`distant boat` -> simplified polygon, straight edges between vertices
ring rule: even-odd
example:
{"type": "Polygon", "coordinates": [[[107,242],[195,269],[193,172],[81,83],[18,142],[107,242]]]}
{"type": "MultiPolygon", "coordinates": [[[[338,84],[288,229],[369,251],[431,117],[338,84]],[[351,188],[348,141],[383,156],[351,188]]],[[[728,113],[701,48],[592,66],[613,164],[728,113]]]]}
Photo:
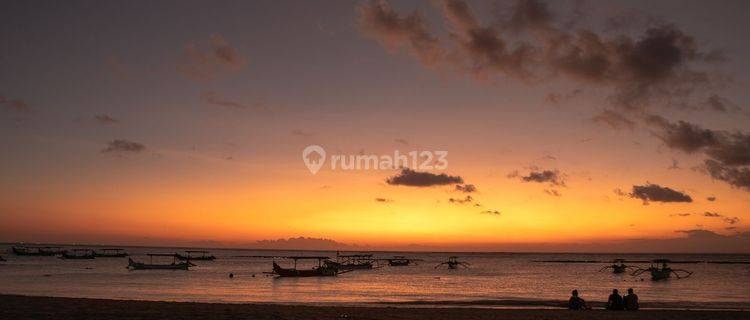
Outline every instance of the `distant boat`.
{"type": "Polygon", "coordinates": [[[612,265],[603,267],[600,271],[600,272],[605,270],[611,268],[614,274],[618,274],[625,273],[628,269],[633,267],[624,264],[625,260],[623,259],[614,259],[612,265]]]}
{"type": "Polygon", "coordinates": [[[672,262],[667,259],[656,259],[651,262],[651,267],[644,269],[640,268],[634,271],[631,275],[636,276],[649,271],[652,280],[656,281],[661,280],[665,280],[670,278],[673,273],[677,279],[686,278],[692,275],[693,272],[681,269],[673,269],[667,265],[672,262]]]}
{"type": "Polygon", "coordinates": [[[178,252],[176,255],[177,259],[185,261],[193,260],[212,261],[216,259],[216,257],[212,255],[209,254],[211,253],[207,251],[193,250],[187,250],[189,251],[185,251],[187,255],[180,255],[178,252]],[[199,255],[194,255],[196,254],[201,254],[199,255]]]}
{"type": "Polygon", "coordinates": [[[129,258],[129,263],[127,268],[133,270],[189,270],[189,267],[194,266],[193,264],[188,261],[177,262],[177,258],[176,254],[147,254],[150,258],[150,263],[137,262],[129,258]],[[169,257],[173,258],[172,264],[154,264],[152,258],[156,256],[169,257]]]}
{"type": "Polygon", "coordinates": [[[327,257],[317,257],[295,256],[288,257],[283,257],[294,260],[294,268],[283,268],[273,261],[273,270],[272,274],[278,275],[280,277],[314,277],[335,276],[339,273],[339,269],[323,264],[322,261],[330,259],[327,257]],[[297,261],[303,259],[318,260],[318,266],[308,270],[297,270],[297,261]]]}
{"type": "Polygon", "coordinates": [[[435,269],[444,265],[445,265],[450,269],[456,269],[460,266],[465,268],[469,268],[470,264],[466,262],[458,261],[458,257],[454,256],[450,256],[447,261],[440,263],[439,264],[435,266],[435,269]]]}
{"type": "Polygon", "coordinates": [[[94,259],[95,257],[94,251],[90,249],[71,249],[73,250],[65,251],[63,252],[60,258],[62,259],[75,260],[83,260],[94,259]]]}
{"type": "Polygon", "coordinates": [[[124,251],[124,249],[114,248],[103,248],[105,249],[101,249],[98,251],[94,251],[94,256],[98,258],[120,258],[129,256],[127,252],[124,251]]]}
{"type": "Polygon", "coordinates": [[[385,259],[387,260],[389,265],[392,266],[407,266],[411,264],[412,260],[409,259],[403,256],[394,256],[394,257],[390,259],[385,259]]]}
{"type": "Polygon", "coordinates": [[[328,260],[324,261],[325,265],[342,270],[373,269],[373,254],[355,254],[353,255],[337,255],[337,261],[332,261],[328,260]]]}
{"type": "Polygon", "coordinates": [[[12,251],[15,255],[22,256],[53,256],[61,254],[65,251],[58,247],[25,247],[13,246],[12,251]]]}

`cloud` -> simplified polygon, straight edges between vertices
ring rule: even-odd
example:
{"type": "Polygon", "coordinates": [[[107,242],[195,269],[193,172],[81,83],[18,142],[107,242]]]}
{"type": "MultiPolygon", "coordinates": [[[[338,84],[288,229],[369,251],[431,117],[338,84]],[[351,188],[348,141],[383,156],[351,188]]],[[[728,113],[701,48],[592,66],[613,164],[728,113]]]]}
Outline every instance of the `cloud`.
{"type": "Polygon", "coordinates": [[[107,147],[101,151],[104,153],[139,153],[145,151],[146,147],[143,144],[123,139],[116,139],[107,143],[107,147]]]}
{"type": "Polygon", "coordinates": [[[559,197],[563,195],[558,191],[554,189],[545,189],[544,192],[550,196],[559,197]]]}
{"type": "Polygon", "coordinates": [[[463,179],[459,176],[452,176],[444,174],[435,174],[427,172],[418,172],[405,167],[400,173],[387,179],[386,183],[390,185],[398,185],[420,187],[427,187],[443,185],[458,184],[463,184],[463,179]]]}
{"type": "Polygon", "coordinates": [[[727,113],[725,112],[739,111],[742,109],[735,105],[728,99],[723,97],[716,94],[712,94],[712,95],[708,97],[704,103],[704,107],[710,110],[727,113]]]}
{"type": "Polygon", "coordinates": [[[105,125],[118,123],[119,121],[116,119],[108,115],[104,114],[98,114],[93,116],[93,120],[94,120],[100,124],[105,124],[105,125]]]}
{"type": "MultiPolygon", "coordinates": [[[[443,65],[483,77],[507,77],[526,82],[535,82],[560,77],[579,85],[595,86],[608,90],[609,101],[622,112],[642,111],[655,104],[682,107],[691,103],[695,96],[709,89],[712,82],[711,75],[696,68],[709,60],[716,61],[714,51],[704,52],[692,36],[669,23],[651,21],[638,37],[633,33],[597,32],[591,29],[579,28],[575,31],[565,19],[560,19],[543,1],[521,0],[510,6],[507,12],[501,10],[495,23],[484,25],[478,20],[467,3],[460,0],[447,0],[442,2],[441,11],[450,28],[443,40],[431,34],[417,11],[403,18],[384,1],[376,1],[359,8],[362,31],[390,48],[409,47],[422,64],[429,66],[443,65]]],[[[581,21],[582,15],[578,9],[573,18],[581,21]]],[[[558,100],[556,96],[551,96],[551,101],[558,100]]],[[[717,101],[708,97],[706,101],[717,101]]]]}
{"type": "Polygon", "coordinates": [[[447,200],[451,203],[458,204],[462,204],[471,203],[474,199],[469,195],[466,196],[466,197],[462,199],[460,198],[449,198],[449,200],[447,200]]]}
{"type": "Polygon", "coordinates": [[[13,99],[9,100],[4,97],[5,96],[0,96],[0,105],[4,106],[12,110],[17,111],[24,111],[28,109],[30,109],[29,108],[28,104],[24,101],[19,99],[13,99]]]}
{"type": "Polygon", "coordinates": [[[676,214],[671,214],[668,216],[672,217],[676,216],[680,217],[684,217],[691,216],[691,213],[678,213],[676,214]]]}
{"type": "Polygon", "coordinates": [[[619,130],[624,129],[633,130],[635,126],[635,122],[622,115],[621,113],[611,110],[605,110],[597,115],[591,118],[592,122],[603,124],[608,126],[614,129],[619,130]]]}
{"type": "Polygon", "coordinates": [[[495,215],[501,215],[501,212],[497,210],[483,210],[485,211],[481,211],[480,214],[495,215]]]}
{"type": "Polygon", "coordinates": [[[410,145],[408,141],[404,139],[400,138],[396,138],[395,140],[394,138],[394,141],[405,146],[409,146],[410,145]]]}
{"type": "Polygon", "coordinates": [[[218,34],[211,35],[211,44],[209,49],[205,50],[193,43],[186,45],[181,55],[178,59],[177,68],[178,72],[189,79],[202,81],[215,79],[218,75],[233,73],[238,71],[244,68],[246,64],[244,60],[228,42],[224,37],[218,34]]]}
{"type": "Polygon", "coordinates": [[[375,40],[392,52],[396,51],[402,48],[407,48],[424,66],[432,66],[442,57],[442,51],[437,38],[430,34],[422,16],[418,11],[406,16],[401,16],[392,9],[388,2],[373,0],[366,4],[360,5],[357,9],[359,13],[358,25],[364,34],[375,40]]]}
{"type": "Polygon", "coordinates": [[[733,225],[739,222],[741,220],[737,217],[731,217],[725,216],[721,214],[713,212],[704,212],[703,216],[708,217],[714,218],[718,218],[722,219],[722,221],[728,224],[733,225]]]}
{"type": "Polygon", "coordinates": [[[202,101],[207,104],[213,105],[230,108],[241,109],[247,108],[249,106],[234,101],[228,100],[220,96],[217,92],[211,91],[205,91],[200,96],[202,101]]]}
{"type": "Polygon", "coordinates": [[[374,199],[376,202],[385,203],[389,203],[393,201],[394,200],[386,198],[378,197],[374,199]]]}
{"type": "Polygon", "coordinates": [[[656,184],[649,184],[645,185],[634,185],[630,194],[630,197],[640,199],[644,202],[644,205],[649,203],[650,201],[657,202],[692,202],[692,198],[688,195],[682,192],[674,190],[670,188],[661,186],[656,184]]]}
{"type": "Polygon", "coordinates": [[[472,193],[477,191],[477,188],[472,184],[459,185],[461,184],[455,186],[455,190],[458,191],[466,193],[472,193]]]}
{"type": "Polygon", "coordinates": [[[658,130],[656,134],[669,148],[687,153],[696,153],[701,152],[707,156],[701,169],[714,179],[723,181],[734,187],[750,191],[750,142],[750,134],[737,131],[733,132],[706,129],[694,124],[683,121],[672,123],[660,116],[650,115],[646,118],[649,124],[658,130]]]}
{"type": "MultiPolygon", "coordinates": [[[[532,171],[527,175],[520,177],[521,181],[526,182],[545,183],[549,183],[550,186],[565,186],[565,180],[564,175],[557,170],[539,170],[532,167],[532,171]]],[[[518,172],[513,172],[507,176],[511,178],[518,176],[518,172]]]]}
{"type": "Polygon", "coordinates": [[[716,197],[714,196],[710,196],[705,199],[709,201],[712,202],[716,201],[716,197]]]}

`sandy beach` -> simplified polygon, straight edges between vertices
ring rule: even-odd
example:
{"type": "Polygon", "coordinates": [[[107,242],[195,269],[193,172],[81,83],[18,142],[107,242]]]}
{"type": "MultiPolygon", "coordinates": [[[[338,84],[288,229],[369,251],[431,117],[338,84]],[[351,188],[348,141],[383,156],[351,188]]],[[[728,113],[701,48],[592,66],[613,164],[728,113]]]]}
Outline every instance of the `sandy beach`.
{"type": "Polygon", "coordinates": [[[602,310],[574,311],[559,309],[507,309],[461,308],[453,307],[439,308],[335,306],[324,306],[253,304],[192,303],[68,298],[38,297],[11,295],[0,295],[0,319],[192,319],[373,319],[449,319],[453,320],[508,319],[676,319],[684,320],[695,319],[750,319],[750,311],[735,311],[645,310],[634,312],[614,312],[602,310]]]}

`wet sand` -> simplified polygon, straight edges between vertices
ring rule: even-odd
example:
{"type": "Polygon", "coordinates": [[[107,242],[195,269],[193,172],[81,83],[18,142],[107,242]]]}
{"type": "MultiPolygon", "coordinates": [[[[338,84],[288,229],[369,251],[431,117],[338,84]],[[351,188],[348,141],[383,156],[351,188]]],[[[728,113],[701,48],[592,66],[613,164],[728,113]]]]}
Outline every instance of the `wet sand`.
{"type": "Polygon", "coordinates": [[[711,319],[715,320],[750,319],[750,311],[735,311],[645,310],[634,312],[614,312],[601,310],[573,311],[561,309],[492,309],[447,307],[443,308],[425,307],[376,307],[249,304],[193,303],[138,301],[91,299],[68,298],[34,297],[11,295],[0,295],[0,319],[99,319],[103,320],[118,319],[244,319],[397,319],[411,320],[432,319],[466,320],[503,319],[657,319],[670,320],[711,319]]]}

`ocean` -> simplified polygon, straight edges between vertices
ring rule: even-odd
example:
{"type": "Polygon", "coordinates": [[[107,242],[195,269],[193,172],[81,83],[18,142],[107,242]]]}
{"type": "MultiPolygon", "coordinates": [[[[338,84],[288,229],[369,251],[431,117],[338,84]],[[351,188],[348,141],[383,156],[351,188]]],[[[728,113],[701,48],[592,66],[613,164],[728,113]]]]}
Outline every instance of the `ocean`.
{"type": "MultiPolygon", "coordinates": [[[[644,306],[668,308],[750,308],[750,264],[675,263],[670,266],[676,269],[684,269],[694,272],[689,278],[653,281],[645,274],[637,277],[600,270],[607,263],[554,263],[537,261],[560,260],[585,260],[608,261],[618,258],[633,260],[646,260],[665,258],[675,261],[750,261],[750,255],[638,254],[496,253],[441,253],[373,252],[376,258],[387,258],[400,255],[419,260],[416,265],[401,267],[384,266],[370,270],[357,270],[333,277],[311,278],[277,278],[265,273],[271,271],[273,258],[252,258],[239,256],[336,256],[336,252],[326,251],[251,250],[209,249],[218,258],[214,261],[193,261],[197,266],[187,271],[155,270],[131,271],[126,269],[128,258],[99,258],[92,260],[65,260],[54,257],[15,256],[10,251],[10,245],[1,245],[0,254],[8,261],[0,263],[0,293],[42,296],[197,302],[327,304],[383,304],[472,305],[486,307],[511,307],[517,305],[555,306],[569,297],[571,290],[577,289],[586,301],[604,301],[614,287],[624,293],[629,287],[635,290],[644,306]],[[469,262],[471,267],[454,270],[434,267],[449,256],[458,256],[459,260],[469,262]]],[[[183,252],[186,248],[162,248],[124,247],[134,260],[148,262],[147,253],[166,253],[183,252]]],[[[291,266],[291,262],[284,259],[274,259],[283,266],[291,266]]],[[[312,261],[299,263],[299,269],[312,266],[312,261]]],[[[648,267],[648,263],[633,263],[629,265],[648,267]]]]}

